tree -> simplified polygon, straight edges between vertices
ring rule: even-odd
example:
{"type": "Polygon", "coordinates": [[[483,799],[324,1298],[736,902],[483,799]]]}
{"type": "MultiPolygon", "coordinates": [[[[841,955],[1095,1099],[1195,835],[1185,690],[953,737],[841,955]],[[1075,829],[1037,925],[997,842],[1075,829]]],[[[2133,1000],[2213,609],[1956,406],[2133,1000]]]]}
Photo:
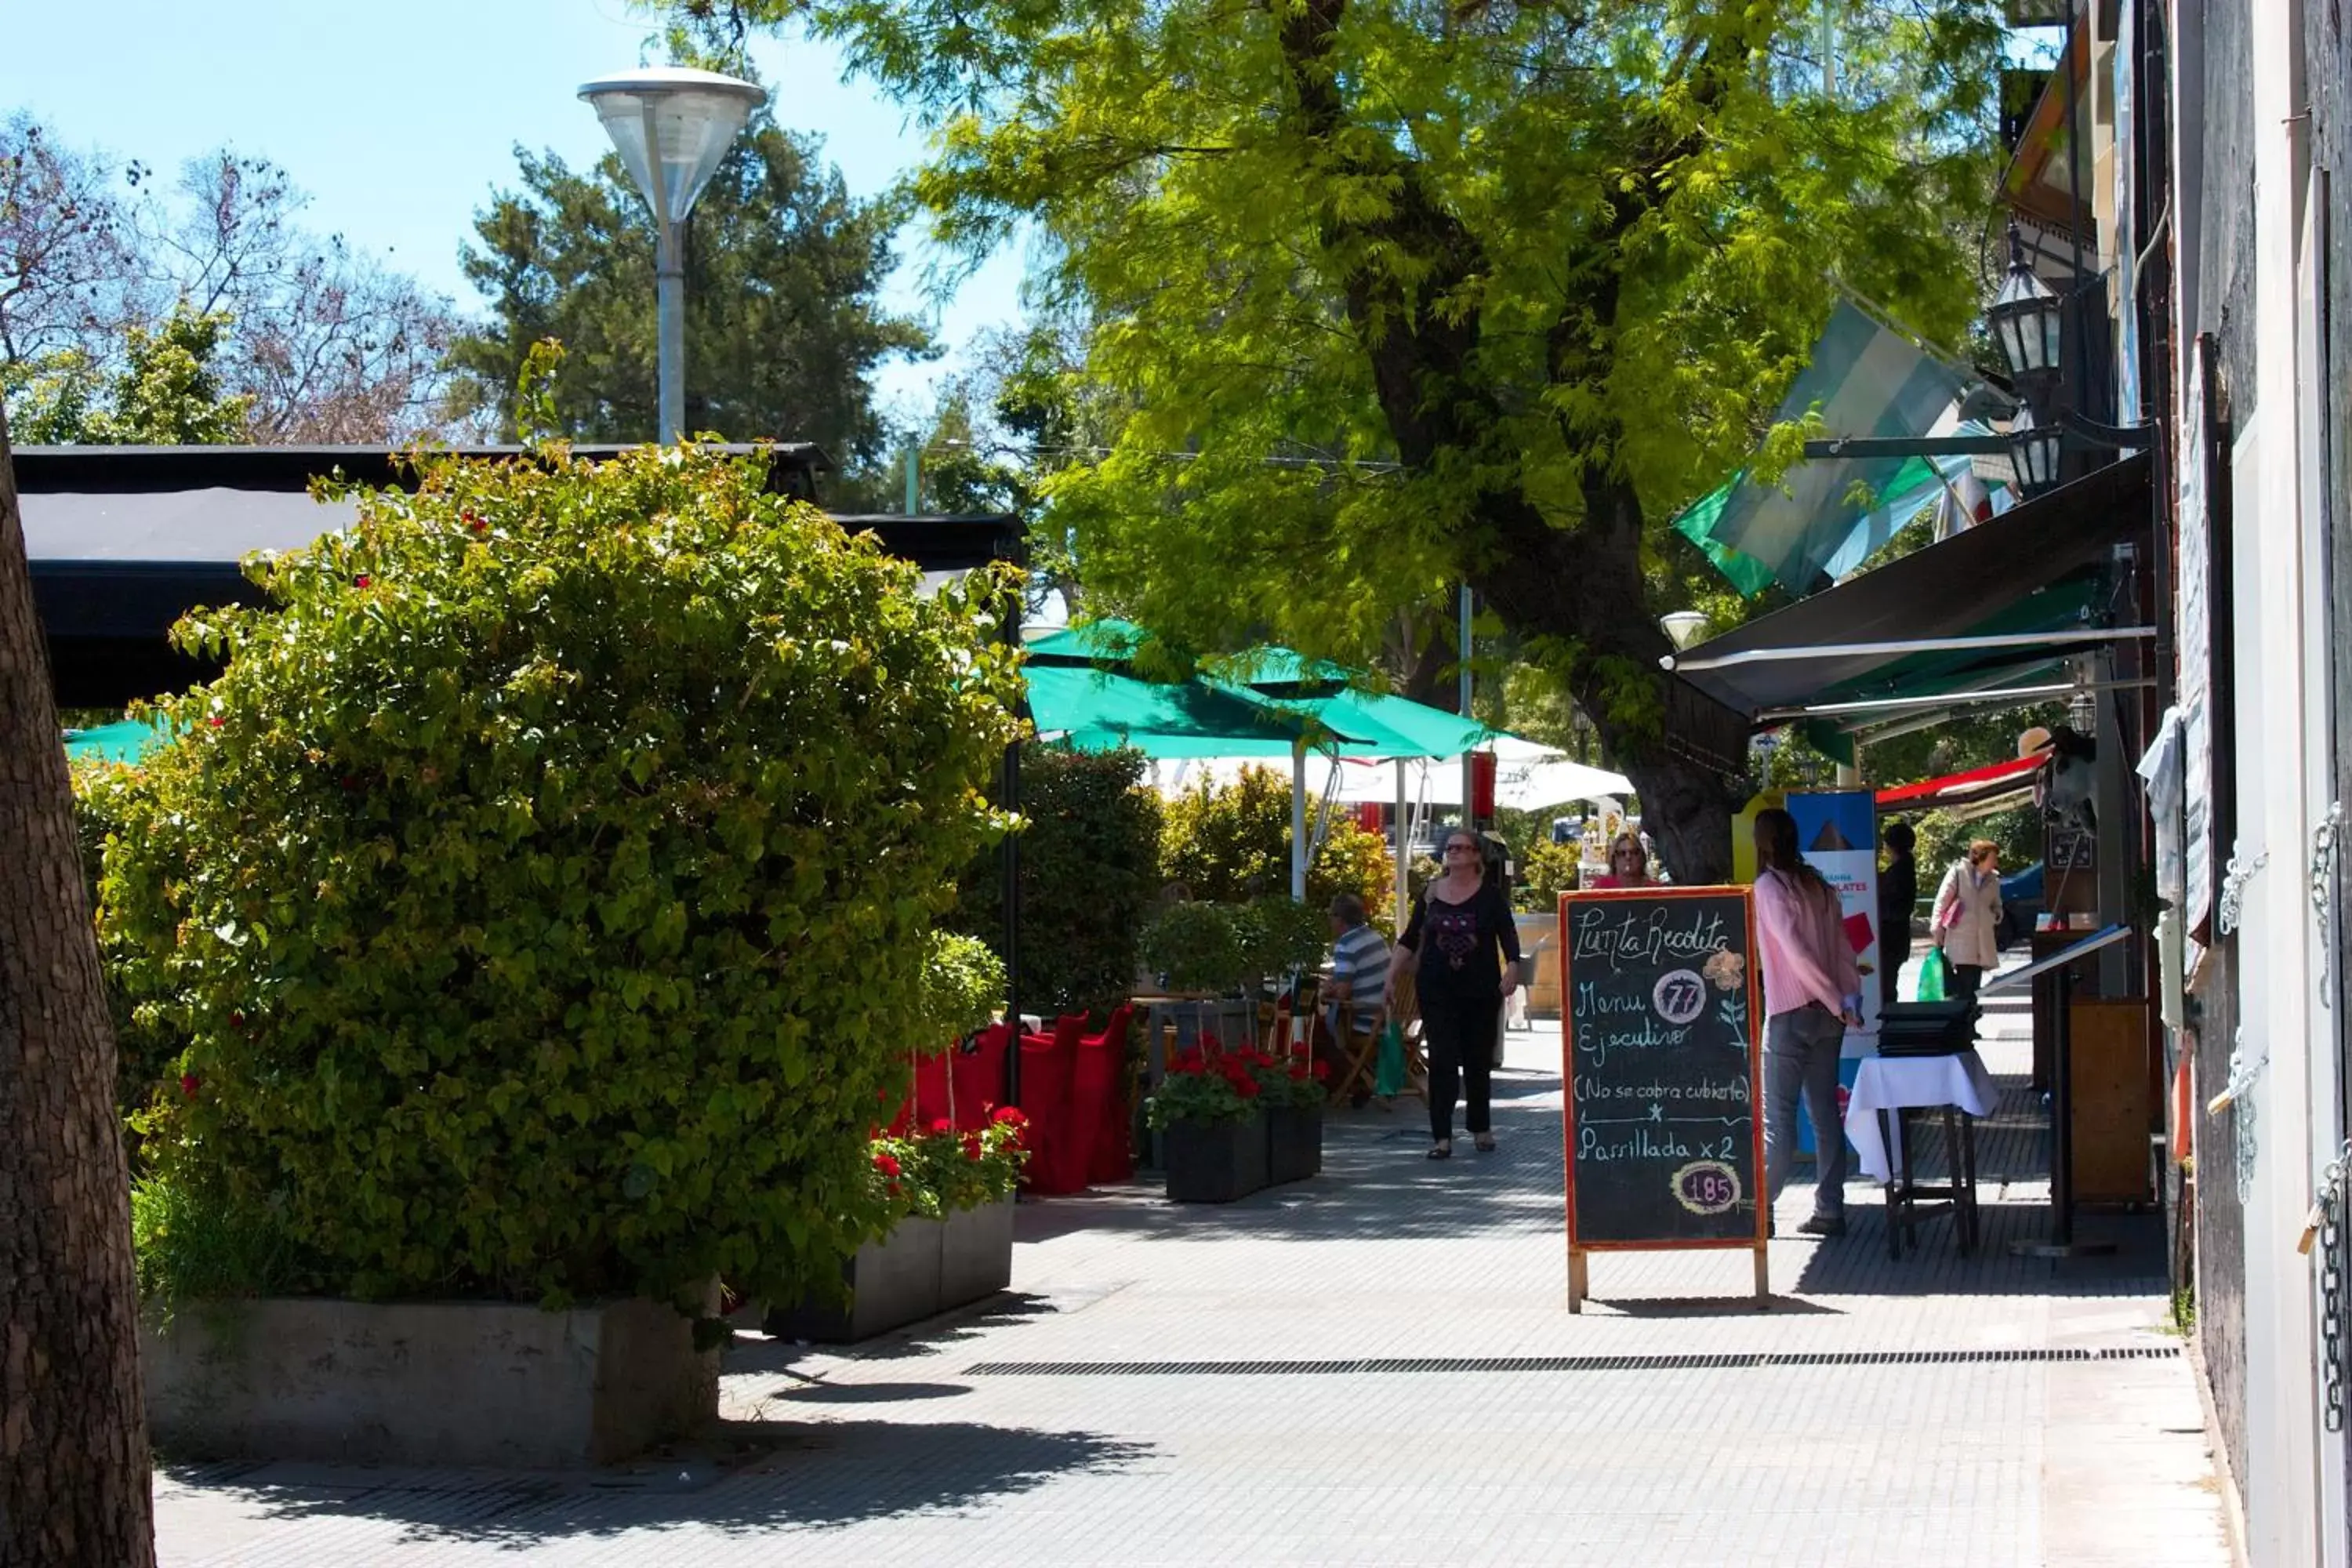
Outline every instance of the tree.
{"type": "Polygon", "coordinates": [[[79,348],[64,349],[26,363],[0,363],[0,392],[24,409],[23,429],[31,444],[184,445],[236,443],[245,439],[255,400],[252,395],[226,394],[217,363],[229,318],[221,313],[197,314],[183,302],[156,328],[134,323],[127,328],[121,362],[110,377],[79,348]]]}
{"type": "Polygon", "coordinates": [[[33,441],[220,440],[329,443],[396,441],[420,435],[450,435],[444,357],[457,321],[449,304],[334,236],[320,238],[299,226],[303,194],[268,160],[220,152],[190,162],[166,190],[144,165],[64,149],[37,122],[21,113],[0,123],[0,383],[18,406],[18,435],[33,441]],[[232,428],[225,415],[205,433],[170,417],[131,416],[149,436],[110,434],[85,422],[90,408],[106,406],[104,389],[157,384],[161,356],[186,350],[218,386],[215,407],[242,405],[232,428]]]}
{"type": "Polygon", "coordinates": [[[151,1489],[139,1360],[126,1173],[115,1103],[114,1047],[76,837],[70,788],[57,724],[14,484],[5,410],[0,410],[0,1562],[33,1568],[154,1563],[151,1489]]]}
{"type": "MultiPolygon", "coordinates": [[[[723,163],[692,214],[687,244],[687,429],[738,439],[784,438],[815,441],[845,468],[880,460],[888,443],[868,384],[875,368],[892,354],[929,354],[931,340],[918,321],[884,311],[877,295],[893,265],[892,237],[904,215],[897,201],[851,199],[838,173],[820,163],[821,142],[782,131],[762,110],[723,163]]],[[[536,156],[518,147],[522,190],[501,194],[476,223],[481,245],[462,250],[465,272],[492,304],[493,327],[456,343],[452,363],[471,374],[503,429],[514,429],[513,389],[530,345],[551,337],[566,346],[554,393],[565,432],[579,439],[638,440],[652,434],[656,419],[655,237],[650,214],[616,156],[607,155],[590,172],[574,172],[551,153],[536,156]]]]}
{"type": "Polygon", "coordinates": [[[1633,777],[1675,875],[1688,881],[1727,872],[1730,788],[1663,733],[1662,611],[1684,547],[1662,537],[1669,510],[1747,458],[1843,287],[1942,343],[1958,342],[1975,309],[1975,284],[1948,218],[1986,207],[1999,18],[1982,0],[1842,3],[1838,92],[1821,92],[1814,0],[1643,0],[1605,7],[1577,0],[1297,0],[1242,8],[1198,0],[747,0],[753,20],[809,25],[925,119],[940,150],[915,186],[941,239],[979,253],[1033,224],[1048,259],[1041,293],[1087,321],[1085,378],[1132,401],[1109,453],[1048,486],[1056,526],[1073,530],[1088,578],[1155,626],[1210,647],[1254,620],[1307,651],[1360,659],[1397,616],[1466,577],[1524,649],[1551,668],[1633,777]]]}

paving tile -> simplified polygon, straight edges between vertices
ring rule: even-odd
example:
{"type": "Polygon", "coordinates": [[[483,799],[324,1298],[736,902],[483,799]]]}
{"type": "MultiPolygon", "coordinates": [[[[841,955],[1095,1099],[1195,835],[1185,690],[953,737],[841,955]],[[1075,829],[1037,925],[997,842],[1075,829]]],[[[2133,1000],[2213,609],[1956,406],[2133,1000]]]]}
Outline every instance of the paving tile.
{"type": "MultiPolygon", "coordinates": [[[[2189,1366],[2160,1328],[2167,1295],[2153,1224],[2114,1226],[2118,1255],[2059,1262],[2011,1257],[2007,1243],[2047,1231],[2046,1119],[2023,1082],[2022,1012],[1997,1010],[1986,1055],[2006,1091],[1981,1144],[1986,1246],[1961,1258],[1945,1220],[1925,1226],[1918,1252],[1890,1261],[1879,1194],[1857,1183],[1844,1239],[1775,1241],[1769,1310],[1753,1304],[1745,1254],[1621,1254],[1594,1258],[1590,1310],[1566,1312],[1557,1033],[1518,1034],[1498,1087],[1496,1155],[1427,1163],[1419,1105],[1334,1117],[1323,1177],[1221,1208],[1171,1207],[1140,1186],[1022,1207],[1013,1293],[974,1310],[846,1352],[739,1338],[722,1397],[738,1447],[671,1490],[544,1477],[272,1468],[167,1473],[157,1485],[161,1557],[174,1568],[289,1564],[963,1563],[1643,1563],[1645,1568],[1900,1563],[1907,1568],[2228,1563],[2189,1366]],[[1152,1373],[1171,1363],[1272,1363],[1288,1368],[1152,1373]],[[1555,1371],[1464,1366],[1545,1357],[1555,1371]]],[[[1811,1209],[1801,1182],[1783,1196],[1784,1227],[1811,1209]]]]}

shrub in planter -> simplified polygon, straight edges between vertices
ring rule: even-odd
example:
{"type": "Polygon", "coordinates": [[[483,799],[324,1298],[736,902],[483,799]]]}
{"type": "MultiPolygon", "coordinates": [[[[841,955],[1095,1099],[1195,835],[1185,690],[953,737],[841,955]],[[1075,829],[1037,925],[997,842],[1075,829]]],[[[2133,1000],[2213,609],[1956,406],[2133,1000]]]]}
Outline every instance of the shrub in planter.
{"type": "Polygon", "coordinates": [[[1322,910],[1286,897],[1269,897],[1255,900],[1236,911],[1236,931],[1243,952],[1244,979],[1285,975],[1315,968],[1331,943],[1328,918],[1322,910]]]}
{"type": "Polygon", "coordinates": [[[1173,1061],[1146,1107],[1149,1124],[1161,1134],[1167,1196],[1175,1201],[1230,1202],[1267,1184],[1267,1150],[1257,1077],[1251,1061],[1257,1052],[1227,1054],[1210,1042],[1206,1047],[1184,1052],[1173,1061]]]}
{"type": "Polygon", "coordinates": [[[248,567],[273,607],[198,612],[175,631],[182,647],[230,656],[221,679],[162,706],[179,734],[128,783],[106,855],[100,920],[117,982],[141,1024],[186,1045],[150,1118],[146,1152],[160,1177],[293,1238],[315,1289],[367,1298],[478,1296],[546,1302],[632,1295],[689,1302],[715,1278],[771,1300],[837,1285],[841,1262],[887,1217],[870,1190],[872,1109],[902,1071],[908,1042],[952,1037],[929,941],[959,872],[1004,825],[981,795],[1013,733],[1013,661],[993,640],[1009,578],[924,598],[914,568],[766,488],[764,464],[684,447],[581,462],[554,447],[530,462],[425,462],[417,494],[362,493],[354,531],[248,567]]]}
{"type": "Polygon", "coordinates": [[[1227,994],[1238,988],[1248,964],[1248,951],[1236,907],[1188,900],[1164,906],[1145,926],[1140,942],[1144,965],[1162,975],[1174,990],[1227,994]]]}

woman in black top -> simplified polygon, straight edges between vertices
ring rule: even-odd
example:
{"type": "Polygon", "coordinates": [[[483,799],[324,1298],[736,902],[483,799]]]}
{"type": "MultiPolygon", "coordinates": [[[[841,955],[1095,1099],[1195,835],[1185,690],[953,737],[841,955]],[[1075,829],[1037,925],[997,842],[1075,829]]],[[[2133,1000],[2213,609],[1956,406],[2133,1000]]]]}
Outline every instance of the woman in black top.
{"type": "MultiPolygon", "coordinates": [[[[1430,1070],[1428,1100],[1433,1139],[1428,1159],[1449,1158],[1457,1082],[1466,1092],[1465,1125],[1481,1152],[1496,1147],[1490,1130],[1490,1070],[1500,1006],[1517,986],[1520,951],[1513,916],[1501,889],[1484,877],[1483,847],[1475,834],[1456,829],[1444,841],[1444,872],[1416,899],[1408,927],[1396,945],[1400,953],[1416,956],[1417,995],[1430,1070]],[[1497,949],[1508,964],[1497,963],[1497,949]]],[[[1391,967],[1390,991],[1404,965],[1401,959],[1391,967]]]]}

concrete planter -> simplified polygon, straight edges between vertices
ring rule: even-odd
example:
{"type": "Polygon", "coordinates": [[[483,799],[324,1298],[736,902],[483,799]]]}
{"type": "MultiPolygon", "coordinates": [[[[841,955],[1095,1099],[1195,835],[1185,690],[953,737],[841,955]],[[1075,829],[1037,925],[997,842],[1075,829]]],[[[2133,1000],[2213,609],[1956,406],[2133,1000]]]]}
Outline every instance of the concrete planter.
{"type": "Polygon", "coordinates": [[[902,1219],[887,1237],[861,1247],[844,1268],[850,1293],[847,1303],[800,1303],[769,1311],[764,1331],[774,1337],[849,1343],[932,1316],[940,1310],[943,1222],[913,1216],[902,1219]]]}
{"type": "Polygon", "coordinates": [[[1320,1107],[1286,1107],[1268,1110],[1265,1115],[1267,1136],[1268,1184],[1280,1184],[1318,1175],[1322,1168],[1321,1147],[1322,1114],[1320,1107]]]}
{"type": "Polygon", "coordinates": [[[719,1352],[695,1352],[690,1321],[665,1304],[635,1300],[554,1313],[509,1302],[367,1303],[331,1299],[271,1299],[199,1304],[142,1325],[142,1370],[149,1422],[159,1449],[176,1458],[242,1458],[558,1469],[619,1462],[659,1442],[689,1436],[717,1416],[719,1352]]]}
{"type": "Polygon", "coordinates": [[[1173,1202],[1233,1202],[1268,1184],[1268,1143],[1264,1115],[1244,1121],[1200,1123],[1185,1121],[1173,1121],[1161,1131],[1167,1197],[1173,1202]]]}
{"type": "Polygon", "coordinates": [[[862,1247],[845,1269],[851,1295],[846,1305],[802,1303],[767,1312],[761,1327],[772,1336],[835,1343],[864,1340],[984,1299],[1010,1286],[1014,1205],[1010,1197],[974,1209],[956,1212],[940,1221],[910,1216],[901,1221],[887,1237],[862,1247]]]}
{"type": "Polygon", "coordinates": [[[983,1300],[1010,1287],[1015,1205],[1012,1196],[990,1204],[950,1215],[943,1227],[940,1310],[947,1310],[983,1300]]]}

